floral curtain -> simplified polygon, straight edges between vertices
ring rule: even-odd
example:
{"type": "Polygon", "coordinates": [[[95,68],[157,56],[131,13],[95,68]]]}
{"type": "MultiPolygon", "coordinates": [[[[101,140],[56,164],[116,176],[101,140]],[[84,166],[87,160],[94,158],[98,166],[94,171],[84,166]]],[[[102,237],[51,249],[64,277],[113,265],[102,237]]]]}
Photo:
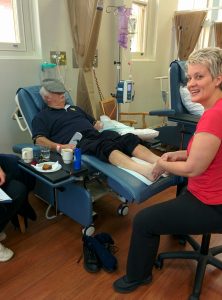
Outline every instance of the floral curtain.
{"type": "Polygon", "coordinates": [[[88,113],[96,117],[96,108],[98,105],[95,100],[94,95],[93,81],[92,66],[96,50],[98,39],[102,15],[103,9],[103,0],[67,0],[68,10],[69,14],[73,40],[74,46],[75,57],[79,68],[79,72],[77,90],[77,97],[76,101],[77,105],[84,109],[88,113]]]}

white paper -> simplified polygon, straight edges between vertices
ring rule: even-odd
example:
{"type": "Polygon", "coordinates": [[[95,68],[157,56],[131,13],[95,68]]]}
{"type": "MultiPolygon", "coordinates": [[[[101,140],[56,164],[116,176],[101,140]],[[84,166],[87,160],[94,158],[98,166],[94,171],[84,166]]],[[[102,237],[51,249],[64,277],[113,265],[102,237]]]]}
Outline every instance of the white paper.
{"type": "Polygon", "coordinates": [[[9,202],[13,200],[0,188],[0,202],[4,202],[4,201],[8,202],[9,200],[9,202]]]}
{"type": "Polygon", "coordinates": [[[61,169],[62,168],[61,163],[60,165],[58,161],[56,162],[44,162],[39,164],[33,165],[32,164],[33,168],[34,168],[38,171],[40,172],[49,173],[57,171],[61,169]],[[43,170],[42,168],[44,164],[51,164],[52,166],[52,168],[48,170],[43,170]]]}

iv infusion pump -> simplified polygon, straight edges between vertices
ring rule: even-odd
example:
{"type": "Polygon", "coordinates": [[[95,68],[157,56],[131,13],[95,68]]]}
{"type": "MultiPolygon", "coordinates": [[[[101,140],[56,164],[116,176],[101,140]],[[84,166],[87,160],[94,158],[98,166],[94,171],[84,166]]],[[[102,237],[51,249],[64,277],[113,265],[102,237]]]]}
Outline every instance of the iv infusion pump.
{"type": "Polygon", "coordinates": [[[133,84],[134,84],[132,80],[120,80],[117,85],[117,87],[116,98],[118,103],[128,103],[133,101],[134,97],[134,93],[133,84]]]}

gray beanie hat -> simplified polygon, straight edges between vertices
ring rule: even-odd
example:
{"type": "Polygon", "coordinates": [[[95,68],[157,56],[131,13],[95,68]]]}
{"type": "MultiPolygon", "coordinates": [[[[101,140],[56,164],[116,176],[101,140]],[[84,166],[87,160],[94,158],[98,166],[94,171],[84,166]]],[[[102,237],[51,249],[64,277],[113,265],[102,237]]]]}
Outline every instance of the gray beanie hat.
{"type": "Polygon", "coordinates": [[[45,79],[42,81],[42,85],[48,92],[53,93],[61,93],[61,94],[66,92],[66,89],[63,83],[57,79],[45,79]]]}

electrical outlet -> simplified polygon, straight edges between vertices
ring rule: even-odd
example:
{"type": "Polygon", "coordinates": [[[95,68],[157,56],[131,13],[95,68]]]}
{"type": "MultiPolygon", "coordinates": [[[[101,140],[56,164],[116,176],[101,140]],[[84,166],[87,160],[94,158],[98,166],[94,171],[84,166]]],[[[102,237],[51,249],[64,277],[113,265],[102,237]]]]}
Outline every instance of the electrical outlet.
{"type": "Polygon", "coordinates": [[[53,63],[59,65],[66,65],[67,63],[66,56],[66,52],[64,51],[50,51],[50,59],[51,63],[53,63]]]}

